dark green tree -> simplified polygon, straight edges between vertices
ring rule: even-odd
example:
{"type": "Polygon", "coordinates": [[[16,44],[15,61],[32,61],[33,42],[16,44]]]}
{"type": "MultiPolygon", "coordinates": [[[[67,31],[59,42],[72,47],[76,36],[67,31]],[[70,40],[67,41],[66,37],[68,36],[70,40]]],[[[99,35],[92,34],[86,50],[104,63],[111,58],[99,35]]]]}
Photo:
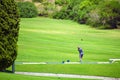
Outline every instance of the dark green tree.
{"type": "Polygon", "coordinates": [[[14,1],[15,0],[0,0],[0,71],[5,69],[12,65],[15,60],[17,56],[17,43],[18,39],[19,25],[19,15],[17,9],[17,7],[14,1]]]}
{"type": "Polygon", "coordinates": [[[19,2],[17,3],[20,14],[20,17],[25,18],[30,18],[38,16],[37,8],[35,7],[34,3],[28,2],[19,2]]]}
{"type": "Polygon", "coordinates": [[[112,29],[117,28],[117,23],[120,22],[119,18],[120,20],[120,2],[116,0],[112,0],[108,1],[105,1],[100,7],[100,13],[99,11],[101,23],[103,25],[105,25],[105,28],[111,28],[112,29]],[[104,21],[104,22],[103,23],[103,21],[104,21]]]}

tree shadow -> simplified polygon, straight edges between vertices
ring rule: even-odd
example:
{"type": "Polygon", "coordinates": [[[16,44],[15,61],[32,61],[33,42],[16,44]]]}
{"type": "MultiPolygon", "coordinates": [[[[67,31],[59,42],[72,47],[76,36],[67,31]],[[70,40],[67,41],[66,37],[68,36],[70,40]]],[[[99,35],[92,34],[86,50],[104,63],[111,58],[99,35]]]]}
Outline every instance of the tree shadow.
{"type": "Polygon", "coordinates": [[[7,70],[4,70],[0,71],[0,72],[9,73],[15,73],[13,71],[7,70]]]}

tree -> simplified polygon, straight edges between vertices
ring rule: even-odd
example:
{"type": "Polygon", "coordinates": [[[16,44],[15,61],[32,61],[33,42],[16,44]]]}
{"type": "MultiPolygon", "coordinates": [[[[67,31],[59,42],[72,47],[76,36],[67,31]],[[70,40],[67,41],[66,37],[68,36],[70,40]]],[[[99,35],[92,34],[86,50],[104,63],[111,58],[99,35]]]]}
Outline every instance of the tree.
{"type": "Polygon", "coordinates": [[[53,18],[68,19],[69,19],[79,22],[77,23],[87,24],[91,25],[91,26],[99,28],[110,29],[117,28],[117,25],[119,25],[120,19],[120,1],[118,0],[70,0],[70,3],[62,8],[60,12],[57,12],[54,16],[53,14],[53,18]]]}
{"type": "Polygon", "coordinates": [[[0,0],[0,70],[3,70],[7,68],[12,65],[15,60],[17,56],[17,45],[18,37],[19,25],[19,21],[20,21],[18,12],[17,7],[14,1],[15,0],[0,0]]]}
{"type": "Polygon", "coordinates": [[[100,4],[102,5],[97,5],[96,8],[92,9],[89,14],[89,16],[88,23],[95,27],[106,29],[112,29],[117,28],[117,24],[120,22],[119,18],[120,20],[120,8],[119,10],[120,6],[120,3],[116,0],[104,0],[103,2],[102,0],[100,4]]]}
{"type": "Polygon", "coordinates": [[[25,18],[30,18],[38,16],[37,8],[36,7],[33,3],[29,2],[19,2],[17,3],[20,14],[20,17],[25,18]]]}
{"type": "Polygon", "coordinates": [[[115,0],[111,0],[109,1],[110,0],[106,1],[100,6],[100,13],[99,11],[101,22],[102,24],[107,25],[107,28],[113,28],[111,29],[117,28],[117,22],[119,22],[120,16],[120,11],[119,7],[120,9],[120,5],[119,1],[115,0]],[[104,24],[103,22],[104,20],[104,24]]]}

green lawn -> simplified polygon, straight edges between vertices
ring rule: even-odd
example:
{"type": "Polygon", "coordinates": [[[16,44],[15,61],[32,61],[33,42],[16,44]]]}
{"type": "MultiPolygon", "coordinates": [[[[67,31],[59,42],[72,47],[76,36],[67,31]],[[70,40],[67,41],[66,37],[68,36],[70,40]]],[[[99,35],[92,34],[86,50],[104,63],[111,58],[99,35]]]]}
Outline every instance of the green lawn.
{"type": "Polygon", "coordinates": [[[72,78],[66,78],[52,77],[37,77],[31,76],[19,75],[13,74],[1,73],[0,71],[0,79],[3,80],[92,80],[90,79],[86,79],[72,78]]]}
{"type": "Polygon", "coordinates": [[[79,61],[77,46],[81,46],[83,49],[85,54],[84,57],[84,61],[108,61],[108,59],[113,58],[120,58],[120,53],[119,55],[120,49],[120,30],[97,30],[85,25],[80,25],[72,21],[68,20],[58,20],[46,18],[34,18],[28,19],[30,18],[23,18],[25,19],[21,19],[20,28],[19,38],[18,47],[18,54],[17,61],[40,61],[44,62],[49,61],[55,61],[55,62],[59,61],[68,60],[68,59],[72,61],[79,61]],[[81,40],[82,38],[83,40],[83,41],[81,40]]]}
{"type": "MultiPolygon", "coordinates": [[[[23,18],[21,19],[19,36],[18,47],[18,56],[16,61],[43,62],[60,62],[65,61],[69,59],[71,61],[79,61],[78,51],[77,50],[77,46],[81,46],[82,47],[84,51],[84,55],[83,62],[92,62],[107,61],[111,58],[120,58],[120,31],[119,29],[109,30],[101,30],[95,29],[85,25],[81,25],[72,21],[68,20],[58,20],[46,18],[23,18]]],[[[75,74],[92,75],[103,76],[116,77],[120,77],[120,63],[116,63],[114,64],[85,64],[73,65],[75,64],[68,65],[64,64],[44,65],[16,65],[16,70],[19,71],[41,72],[47,72],[60,73],[75,74]]]]}
{"type": "Polygon", "coordinates": [[[75,65],[71,64],[48,64],[46,65],[16,65],[16,70],[18,71],[33,72],[37,72],[52,73],[56,73],[69,74],[73,74],[88,75],[100,76],[113,77],[120,77],[120,64],[98,64],[100,65],[96,64],[73,64],[75,65]]]}

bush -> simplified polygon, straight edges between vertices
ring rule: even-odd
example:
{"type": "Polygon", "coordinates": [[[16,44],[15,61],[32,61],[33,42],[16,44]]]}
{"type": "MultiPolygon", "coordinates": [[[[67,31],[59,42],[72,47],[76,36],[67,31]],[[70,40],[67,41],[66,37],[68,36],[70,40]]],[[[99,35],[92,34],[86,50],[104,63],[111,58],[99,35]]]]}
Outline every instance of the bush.
{"type": "Polygon", "coordinates": [[[20,13],[20,17],[25,18],[29,18],[36,17],[38,14],[37,9],[33,3],[29,2],[18,2],[17,5],[18,3],[18,8],[20,13]]]}
{"type": "MultiPolygon", "coordinates": [[[[88,24],[94,27],[98,27],[107,29],[110,28],[110,29],[113,28],[117,28],[117,24],[118,26],[120,22],[120,4],[119,0],[71,0],[69,4],[62,8],[60,12],[58,12],[55,14],[54,14],[53,18],[69,19],[76,21],[79,23],[86,24],[88,24]]],[[[56,0],[58,1],[57,4],[58,4],[62,3],[60,1],[62,0],[56,0]]]]}
{"type": "Polygon", "coordinates": [[[88,15],[89,15],[89,18],[88,18],[86,23],[94,27],[98,27],[102,25],[100,25],[100,20],[99,9],[94,9],[90,11],[88,15]]]}
{"type": "Polygon", "coordinates": [[[42,0],[31,0],[34,2],[38,2],[42,3],[44,1],[42,0]]]}
{"type": "Polygon", "coordinates": [[[66,8],[68,7],[65,7],[61,9],[59,13],[58,11],[53,14],[53,18],[60,19],[69,19],[69,14],[68,16],[66,8]]]}
{"type": "Polygon", "coordinates": [[[14,0],[0,0],[0,70],[3,70],[7,68],[12,65],[15,60],[17,56],[17,43],[18,39],[19,23],[19,17],[16,4],[15,4],[14,0]]]}
{"type": "Polygon", "coordinates": [[[112,1],[107,1],[103,3],[100,7],[100,13],[99,11],[101,22],[101,24],[105,25],[109,25],[110,26],[106,28],[117,28],[117,22],[119,21],[120,17],[120,11],[119,7],[120,9],[120,5],[119,1],[115,0],[110,0],[112,1]],[[108,15],[108,13],[109,13],[109,14],[108,15]],[[104,22],[103,23],[103,21],[104,21],[104,22]]]}
{"type": "Polygon", "coordinates": [[[55,4],[62,6],[67,4],[71,1],[69,0],[55,0],[55,4]]]}
{"type": "Polygon", "coordinates": [[[43,3],[41,5],[40,3],[38,7],[37,7],[39,12],[39,16],[51,17],[53,13],[55,10],[55,5],[54,4],[47,1],[43,1],[43,3]]]}
{"type": "Polygon", "coordinates": [[[87,23],[95,27],[98,27],[106,29],[110,29],[117,28],[117,23],[120,22],[119,18],[120,20],[120,11],[119,6],[120,8],[120,3],[117,1],[112,0],[110,1],[102,1],[101,5],[96,6],[96,8],[90,11],[89,16],[89,18],[87,22],[89,22],[87,23]]]}
{"type": "Polygon", "coordinates": [[[72,9],[71,8],[69,9],[70,0],[56,0],[55,4],[56,2],[56,4],[61,6],[62,5],[62,9],[59,11],[54,12],[53,17],[53,18],[62,19],[69,19],[69,15],[72,9]],[[62,4],[63,2],[65,4],[62,4]]]}
{"type": "Polygon", "coordinates": [[[80,23],[85,23],[86,22],[87,14],[89,11],[90,10],[89,7],[90,6],[92,5],[91,1],[87,0],[71,0],[67,6],[66,7],[67,7],[65,11],[65,7],[63,7],[64,8],[60,11],[61,15],[57,15],[60,17],[61,19],[61,17],[66,19],[66,14],[67,15],[67,19],[68,18],[72,20],[74,20],[80,23]],[[63,16],[64,14],[65,16],[63,16]],[[64,10],[64,11],[63,12],[63,10],[64,10]],[[61,13],[62,12],[64,13],[61,13]]]}

